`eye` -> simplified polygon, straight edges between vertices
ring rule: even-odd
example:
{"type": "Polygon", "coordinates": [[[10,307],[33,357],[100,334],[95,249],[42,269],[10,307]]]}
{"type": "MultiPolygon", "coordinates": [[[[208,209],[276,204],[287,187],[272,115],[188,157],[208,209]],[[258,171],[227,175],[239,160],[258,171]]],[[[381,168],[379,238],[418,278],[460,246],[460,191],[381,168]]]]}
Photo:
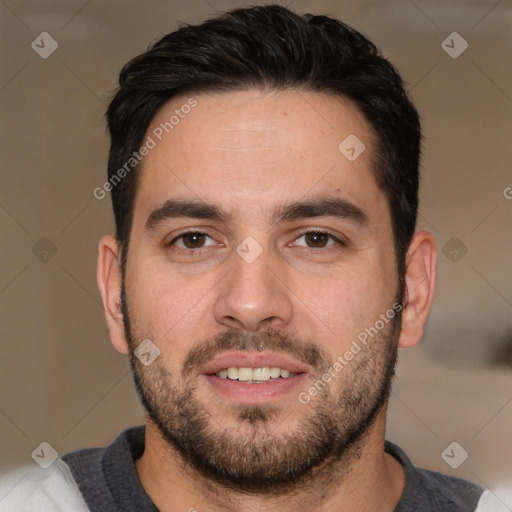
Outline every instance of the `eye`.
{"type": "Polygon", "coordinates": [[[343,245],[341,241],[333,235],[327,232],[315,231],[310,231],[304,233],[295,240],[294,243],[296,245],[304,246],[312,248],[322,248],[330,246],[337,243],[343,245]],[[297,242],[303,238],[304,243],[299,243],[297,242]]]}
{"type": "Polygon", "coordinates": [[[189,232],[183,233],[175,238],[166,245],[171,246],[175,246],[181,249],[189,249],[191,250],[196,249],[200,249],[207,246],[216,245],[216,241],[205,233],[197,231],[193,231],[189,232]]]}

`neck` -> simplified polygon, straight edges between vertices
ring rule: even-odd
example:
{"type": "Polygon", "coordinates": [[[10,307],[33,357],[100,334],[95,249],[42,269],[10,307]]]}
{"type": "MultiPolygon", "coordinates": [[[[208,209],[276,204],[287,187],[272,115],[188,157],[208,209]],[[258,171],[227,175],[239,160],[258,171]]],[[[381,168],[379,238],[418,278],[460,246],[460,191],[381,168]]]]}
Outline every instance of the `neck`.
{"type": "Polygon", "coordinates": [[[342,510],[349,512],[363,512],[376,510],[391,512],[395,509],[403,490],[405,478],[401,464],[384,451],[385,408],[382,409],[365,436],[345,453],[342,459],[328,461],[309,475],[307,482],[288,492],[269,494],[247,494],[223,487],[196,473],[164,439],[151,421],[146,423],[146,442],[144,455],[136,462],[136,468],[143,487],[154,503],[161,512],[176,512],[185,510],[205,512],[235,511],[262,512],[278,510],[282,512],[293,512],[306,509],[316,512],[331,512],[342,510]]]}

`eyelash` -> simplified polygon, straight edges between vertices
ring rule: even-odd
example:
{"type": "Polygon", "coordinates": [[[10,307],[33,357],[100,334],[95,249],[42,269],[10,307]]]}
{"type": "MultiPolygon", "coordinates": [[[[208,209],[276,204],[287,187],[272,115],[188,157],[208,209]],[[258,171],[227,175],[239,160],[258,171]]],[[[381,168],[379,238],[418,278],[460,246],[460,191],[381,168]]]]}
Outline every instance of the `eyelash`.
{"type": "MultiPolygon", "coordinates": [[[[192,234],[198,234],[203,235],[214,240],[207,232],[199,230],[193,230],[184,232],[174,238],[169,242],[164,245],[168,248],[172,248],[174,251],[190,254],[201,254],[204,250],[208,250],[209,246],[192,249],[176,248],[174,245],[178,240],[183,239],[184,236],[192,234]]],[[[300,246],[318,251],[327,249],[333,245],[338,244],[344,248],[348,244],[331,233],[323,230],[308,229],[299,233],[294,240],[294,242],[304,236],[311,233],[315,233],[327,235],[335,243],[325,247],[317,247],[319,248],[304,246],[300,246]]]]}

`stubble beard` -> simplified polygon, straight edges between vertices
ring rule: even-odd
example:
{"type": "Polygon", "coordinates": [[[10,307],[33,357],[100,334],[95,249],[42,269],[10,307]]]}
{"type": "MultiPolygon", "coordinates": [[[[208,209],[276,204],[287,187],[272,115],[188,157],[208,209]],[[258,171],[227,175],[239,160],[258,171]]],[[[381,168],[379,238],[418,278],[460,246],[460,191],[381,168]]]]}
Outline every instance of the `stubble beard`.
{"type": "Polygon", "coordinates": [[[172,451],[180,455],[185,468],[210,482],[240,492],[264,495],[289,493],[321,478],[328,484],[331,479],[341,479],[361,453],[366,437],[378,414],[387,404],[396,365],[401,318],[398,314],[345,366],[318,393],[306,406],[297,400],[293,412],[295,428],[282,431],[278,428],[287,418],[279,406],[271,404],[233,405],[225,411],[212,411],[197,398],[197,371],[202,363],[224,350],[266,350],[292,354],[315,368],[315,382],[334,364],[317,343],[292,337],[286,333],[272,329],[251,333],[232,330],[196,345],[189,353],[181,373],[168,371],[162,356],[146,367],[133,353],[144,337],[132,332],[131,317],[125,310],[125,330],[130,349],[130,361],[137,391],[148,416],[172,451]]]}

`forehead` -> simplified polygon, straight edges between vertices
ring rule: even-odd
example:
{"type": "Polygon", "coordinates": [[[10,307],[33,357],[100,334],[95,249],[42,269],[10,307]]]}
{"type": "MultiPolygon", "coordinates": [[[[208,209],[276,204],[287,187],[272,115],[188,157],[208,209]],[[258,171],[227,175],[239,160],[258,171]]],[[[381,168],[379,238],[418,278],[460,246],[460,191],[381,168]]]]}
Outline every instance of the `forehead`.
{"type": "Polygon", "coordinates": [[[364,207],[387,209],[383,192],[378,188],[371,172],[371,147],[372,133],[367,123],[354,104],[347,99],[322,93],[291,90],[268,93],[252,90],[177,97],[168,102],[157,112],[146,134],[154,141],[154,146],[144,158],[136,201],[136,215],[161,204],[172,197],[197,199],[224,204],[227,209],[270,208],[280,202],[290,202],[311,194],[337,194],[364,207]]]}

